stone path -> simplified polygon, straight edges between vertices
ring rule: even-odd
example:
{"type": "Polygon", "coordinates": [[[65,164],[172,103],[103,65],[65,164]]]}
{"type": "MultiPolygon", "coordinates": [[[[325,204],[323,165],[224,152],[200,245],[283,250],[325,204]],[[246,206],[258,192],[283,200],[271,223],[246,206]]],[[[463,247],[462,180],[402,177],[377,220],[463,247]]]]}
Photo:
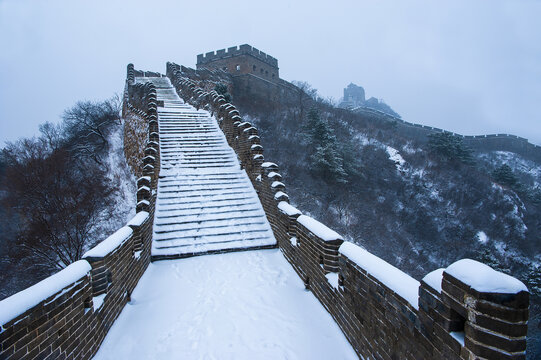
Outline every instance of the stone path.
{"type": "Polygon", "coordinates": [[[109,331],[94,360],[142,359],[151,360],[199,359],[204,360],[252,360],[257,359],[288,360],[303,360],[358,359],[353,349],[331,316],[312,294],[304,289],[304,284],[278,249],[271,249],[204,256],[194,258],[153,262],[149,267],[132,293],[131,299],[109,331]]]}
{"type": "Polygon", "coordinates": [[[152,250],[153,259],[179,258],[201,254],[270,247],[277,244],[256,193],[245,172],[241,169],[235,152],[229,146],[215,119],[207,111],[197,110],[181,100],[167,78],[137,78],[137,81],[152,81],[157,89],[157,99],[164,102],[164,107],[158,107],[158,116],[160,136],[161,165],[156,206],[152,250]]]}

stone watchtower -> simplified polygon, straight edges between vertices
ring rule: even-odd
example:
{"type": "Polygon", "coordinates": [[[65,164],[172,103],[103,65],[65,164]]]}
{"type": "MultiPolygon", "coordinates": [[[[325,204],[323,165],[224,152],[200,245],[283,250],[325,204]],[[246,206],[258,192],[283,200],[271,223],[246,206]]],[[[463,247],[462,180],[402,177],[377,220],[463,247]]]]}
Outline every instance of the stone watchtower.
{"type": "Polygon", "coordinates": [[[344,108],[354,108],[363,105],[365,102],[365,92],[363,87],[350,83],[344,90],[344,94],[343,101],[339,105],[339,107],[344,108]]]}
{"type": "Polygon", "coordinates": [[[197,55],[197,69],[221,69],[234,75],[243,75],[250,74],[271,82],[278,82],[279,76],[279,71],[277,59],[247,44],[244,44],[237,47],[237,46],[206,53],[197,55]]]}

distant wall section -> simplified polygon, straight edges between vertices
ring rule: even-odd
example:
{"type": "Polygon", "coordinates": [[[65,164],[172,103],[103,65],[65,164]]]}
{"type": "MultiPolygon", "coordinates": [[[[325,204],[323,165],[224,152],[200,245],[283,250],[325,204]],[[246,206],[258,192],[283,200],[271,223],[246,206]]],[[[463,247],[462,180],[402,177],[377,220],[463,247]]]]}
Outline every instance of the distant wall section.
{"type": "MultiPolygon", "coordinates": [[[[467,136],[455,133],[451,133],[463,139],[464,144],[479,152],[496,151],[507,151],[517,153],[525,158],[541,164],[541,146],[530,143],[527,139],[515,135],[507,134],[495,134],[471,136],[467,136]]],[[[428,141],[428,135],[440,132],[450,132],[443,129],[408,122],[377,110],[364,107],[360,107],[352,110],[371,120],[384,123],[390,123],[396,126],[396,132],[401,135],[410,138],[423,142],[428,141]]]]}

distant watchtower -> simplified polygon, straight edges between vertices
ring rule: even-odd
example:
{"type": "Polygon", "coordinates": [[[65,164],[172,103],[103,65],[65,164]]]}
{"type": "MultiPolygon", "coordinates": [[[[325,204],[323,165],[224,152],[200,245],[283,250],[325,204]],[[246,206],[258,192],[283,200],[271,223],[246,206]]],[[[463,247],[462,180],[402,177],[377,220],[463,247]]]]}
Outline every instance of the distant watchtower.
{"type": "Polygon", "coordinates": [[[344,89],[344,93],[343,102],[338,106],[344,108],[354,108],[363,105],[365,102],[365,92],[363,87],[351,83],[344,89]]]}
{"type": "Polygon", "coordinates": [[[197,69],[221,69],[234,75],[241,75],[250,74],[271,82],[278,82],[279,76],[279,71],[277,59],[247,44],[244,44],[237,47],[237,46],[206,53],[197,55],[197,69]]]}

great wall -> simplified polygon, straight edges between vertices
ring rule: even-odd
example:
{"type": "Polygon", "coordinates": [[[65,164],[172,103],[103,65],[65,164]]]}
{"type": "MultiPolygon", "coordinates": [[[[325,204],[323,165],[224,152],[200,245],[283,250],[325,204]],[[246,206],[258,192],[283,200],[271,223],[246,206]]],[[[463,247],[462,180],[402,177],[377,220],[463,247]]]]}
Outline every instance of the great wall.
{"type": "MultiPolygon", "coordinates": [[[[137,215],[123,227],[85,254],[83,258],[43,281],[0,302],[0,359],[90,359],[95,355],[111,327],[129,301],[132,293],[151,261],[241,249],[278,247],[308,289],[331,315],[360,358],[375,359],[525,359],[529,293],[520,281],[471,260],[460,260],[444,269],[438,269],[418,281],[352,243],[290,205],[285,185],[277,165],[265,160],[257,129],[243,120],[239,111],[216,92],[200,88],[201,83],[184,76],[179,65],[167,63],[166,75],[136,70],[132,64],[128,65],[123,107],[125,123],[125,153],[129,164],[137,176],[137,215]],[[276,244],[239,245],[234,248],[194,248],[161,254],[157,249],[157,210],[168,201],[163,181],[182,179],[191,174],[180,172],[168,180],[168,168],[173,161],[187,161],[184,155],[175,158],[177,149],[204,147],[188,135],[199,121],[202,131],[220,130],[238,159],[233,159],[226,153],[203,156],[192,168],[201,168],[217,162],[238,161],[246,179],[232,184],[243,193],[253,193],[258,202],[243,203],[256,213],[262,207],[276,244]],[[184,130],[172,127],[172,119],[178,113],[189,114],[177,120],[187,122],[184,130]],[[199,110],[206,113],[204,120],[198,120],[199,110]]],[[[205,172],[219,193],[222,182],[216,173],[205,172]]],[[[197,191],[185,183],[178,183],[188,191],[197,191]]],[[[221,141],[211,139],[208,146],[221,141]]],[[[190,230],[175,228],[180,233],[190,230]]]]}
{"type": "Polygon", "coordinates": [[[479,152],[498,151],[507,151],[516,153],[527,159],[541,163],[541,146],[530,143],[528,139],[510,134],[465,135],[450,132],[446,130],[416,123],[412,123],[377,110],[366,107],[360,107],[353,110],[356,112],[362,114],[369,119],[394,126],[397,133],[403,136],[421,141],[427,141],[429,134],[447,132],[462,139],[464,144],[479,152]]]}

